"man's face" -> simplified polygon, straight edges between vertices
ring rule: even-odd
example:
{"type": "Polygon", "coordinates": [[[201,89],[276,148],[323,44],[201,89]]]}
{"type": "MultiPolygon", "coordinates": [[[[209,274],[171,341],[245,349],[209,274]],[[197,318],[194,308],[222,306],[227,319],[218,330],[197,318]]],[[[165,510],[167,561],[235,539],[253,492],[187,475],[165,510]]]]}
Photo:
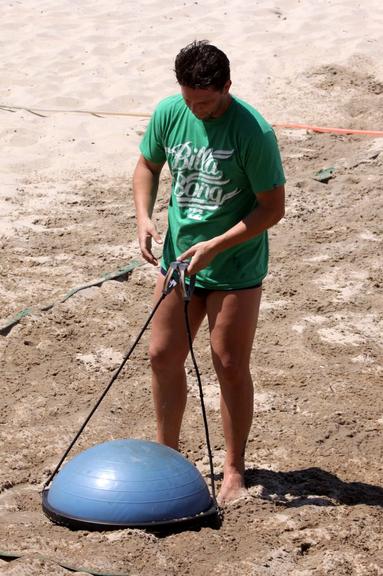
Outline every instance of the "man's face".
{"type": "Polygon", "coordinates": [[[193,114],[200,120],[206,120],[218,117],[226,110],[228,101],[228,92],[231,84],[230,80],[225,86],[222,91],[211,88],[206,88],[202,89],[196,88],[192,88],[185,86],[181,86],[181,92],[186,104],[193,114]]]}

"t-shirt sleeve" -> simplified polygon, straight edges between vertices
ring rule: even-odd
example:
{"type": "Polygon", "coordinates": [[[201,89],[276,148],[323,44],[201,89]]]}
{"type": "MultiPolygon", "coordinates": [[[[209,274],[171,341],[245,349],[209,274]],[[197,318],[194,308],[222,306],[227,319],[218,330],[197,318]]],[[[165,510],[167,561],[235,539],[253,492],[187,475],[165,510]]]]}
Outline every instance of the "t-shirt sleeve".
{"type": "Polygon", "coordinates": [[[269,190],[281,185],[286,181],[283,169],[280,152],[275,134],[271,127],[270,129],[260,134],[254,141],[248,143],[245,159],[245,170],[252,190],[255,194],[260,192],[269,190]]]}
{"type": "Polygon", "coordinates": [[[162,163],[167,160],[163,143],[163,135],[161,106],[159,105],[153,114],[140,144],[140,150],[142,154],[146,159],[155,163],[162,163]]]}

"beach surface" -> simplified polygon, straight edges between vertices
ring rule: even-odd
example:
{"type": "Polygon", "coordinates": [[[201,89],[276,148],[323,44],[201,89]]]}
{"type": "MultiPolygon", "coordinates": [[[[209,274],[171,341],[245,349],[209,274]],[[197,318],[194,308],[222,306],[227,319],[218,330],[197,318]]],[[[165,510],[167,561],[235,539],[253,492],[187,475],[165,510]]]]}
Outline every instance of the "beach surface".
{"type": "MultiPolygon", "coordinates": [[[[0,82],[0,371],[1,375],[0,572],[7,576],[43,576],[92,573],[141,575],[310,576],[383,576],[382,366],[382,210],[383,138],[378,135],[326,132],[281,127],[287,123],[383,132],[383,4],[377,1],[299,0],[242,2],[127,0],[9,0],[1,5],[0,42],[2,56],[0,82]],[[254,419],[247,450],[246,475],[249,496],[225,508],[222,525],[161,535],[133,529],[104,532],[73,531],[51,523],[41,510],[41,489],[148,318],[157,269],[141,261],[136,238],[131,179],[142,135],[157,101],[178,91],[172,67],[178,49],[195,39],[207,39],[226,51],[232,65],[233,93],[251,103],[275,126],[287,177],[286,217],[270,232],[270,272],[265,283],[251,367],[255,382],[254,419]],[[140,264],[129,272],[117,272],[133,262],[140,264]]],[[[155,430],[146,334],[73,449],[72,456],[91,446],[115,438],[154,439],[155,430]]],[[[219,410],[219,389],[211,363],[206,323],[196,339],[195,352],[203,384],[217,487],[222,479],[224,447],[219,410]]],[[[182,433],[181,452],[197,466],[209,485],[209,464],[196,377],[188,358],[189,396],[182,433]]],[[[156,225],[164,236],[170,176],[164,169],[155,214],[156,225]]]]}

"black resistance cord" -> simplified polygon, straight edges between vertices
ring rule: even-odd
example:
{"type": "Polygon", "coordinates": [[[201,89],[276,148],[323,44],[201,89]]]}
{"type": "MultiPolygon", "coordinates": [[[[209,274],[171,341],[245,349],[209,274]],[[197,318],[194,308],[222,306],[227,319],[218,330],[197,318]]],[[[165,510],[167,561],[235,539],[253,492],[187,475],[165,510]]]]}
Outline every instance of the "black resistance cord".
{"type": "Polygon", "coordinates": [[[213,462],[206,412],[204,401],[200,372],[195,358],[189,320],[188,307],[193,291],[195,278],[191,277],[188,285],[186,284],[185,275],[188,263],[176,261],[171,263],[167,272],[162,293],[137,337],[130,349],[124,357],[120,365],[112,377],[110,381],[62,456],[59,462],[50,476],[43,486],[43,492],[52,481],[66,458],[113,384],[119,375],[151,321],[161,303],[177,284],[180,283],[183,293],[185,322],[190,352],[197,379],[205,431],[210,470],[211,491],[214,502],[217,506],[213,462]]]}

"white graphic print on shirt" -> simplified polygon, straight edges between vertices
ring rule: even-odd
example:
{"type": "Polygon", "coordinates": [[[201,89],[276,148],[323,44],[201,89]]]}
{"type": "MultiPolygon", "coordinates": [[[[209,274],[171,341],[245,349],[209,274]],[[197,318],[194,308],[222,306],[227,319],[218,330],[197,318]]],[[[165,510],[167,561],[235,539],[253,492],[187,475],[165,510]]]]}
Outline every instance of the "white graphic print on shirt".
{"type": "Polygon", "coordinates": [[[223,186],[230,183],[230,179],[225,179],[223,173],[218,167],[217,160],[225,160],[230,158],[235,150],[216,150],[204,147],[200,148],[193,147],[192,142],[189,141],[166,149],[169,164],[175,182],[174,191],[179,206],[188,209],[188,217],[200,221],[205,210],[211,211],[217,209],[226,201],[240,193],[240,189],[236,188],[231,191],[225,192],[223,186]]]}

